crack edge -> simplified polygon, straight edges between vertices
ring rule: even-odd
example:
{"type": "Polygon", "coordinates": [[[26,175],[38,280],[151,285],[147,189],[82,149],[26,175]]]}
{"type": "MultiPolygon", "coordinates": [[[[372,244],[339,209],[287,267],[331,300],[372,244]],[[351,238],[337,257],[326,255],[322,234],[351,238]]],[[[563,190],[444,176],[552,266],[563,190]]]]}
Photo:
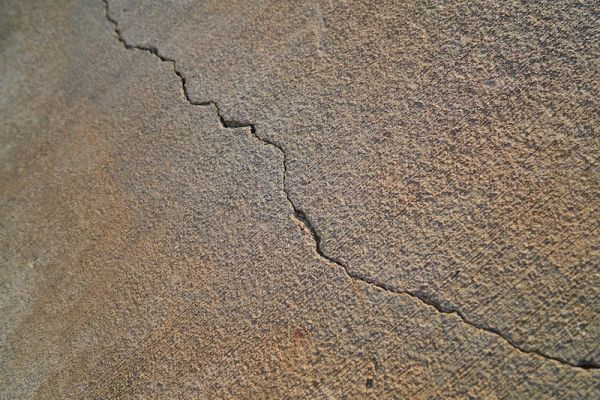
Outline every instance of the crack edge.
{"type": "Polygon", "coordinates": [[[282,145],[258,135],[256,125],[251,123],[225,119],[217,102],[212,100],[200,102],[193,100],[188,91],[186,78],[178,68],[175,60],[160,53],[156,46],[132,45],[126,41],[118,25],[118,21],[112,16],[108,0],[102,0],[106,19],[113,27],[113,33],[126,50],[136,50],[146,52],[156,57],[162,62],[170,63],[181,84],[182,95],[188,103],[195,106],[209,106],[214,107],[217,116],[223,128],[229,129],[248,128],[253,136],[262,143],[275,147],[283,155],[283,180],[282,189],[293,212],[294,217],[312,237],[315,252],[324,260],[342,269],[349,279],[397,295],[407,295],[426,306],[430,307],[443,314],[454,314],[466,324],[498,337],[511,347],[524,354],[537,356],[549,361],[555,362],[564,366],[587,370],[600,369],[600,363],[583,359],[577,362],[573,362],[563,358],[546,354],[538,350],[522,346],[495,328],[471,320],[458,308],[445,306],[424,292],[418,291],[401,290],[387,284],[351,272],[346,264],[339,259],[324,253],[321,246],[322,238],[304,211],[295,204],[291,197],[287,184],[287,154],[282,145]]]}

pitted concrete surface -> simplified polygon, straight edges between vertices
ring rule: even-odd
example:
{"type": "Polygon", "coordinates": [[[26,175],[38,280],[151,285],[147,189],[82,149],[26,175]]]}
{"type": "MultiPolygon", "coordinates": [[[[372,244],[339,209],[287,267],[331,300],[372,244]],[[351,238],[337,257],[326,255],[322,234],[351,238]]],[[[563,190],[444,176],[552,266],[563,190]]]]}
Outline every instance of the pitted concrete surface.
{"type": "Polygon", "coordinates": [[[600,397],[600,242],[599,97],[600,15],[596,2],[391,2],[79,1],[6,1],[0,3],[0,398],[48,399],[113,398],[481,398],[588,399],[600,397]]]}

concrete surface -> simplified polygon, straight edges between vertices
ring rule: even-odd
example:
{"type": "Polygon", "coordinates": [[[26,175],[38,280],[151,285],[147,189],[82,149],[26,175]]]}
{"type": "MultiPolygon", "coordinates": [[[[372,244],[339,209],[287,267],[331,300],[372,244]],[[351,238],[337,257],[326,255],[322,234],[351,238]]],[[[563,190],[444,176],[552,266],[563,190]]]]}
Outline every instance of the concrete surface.
{"type": "Polygon", "coordinates": [[[424,2],[304,2],[33,0],[0,1],[0,399],[156,398],[459,398],[600,399],[600,218],[599,134],[600,19],[597,2],[424,2]]]}

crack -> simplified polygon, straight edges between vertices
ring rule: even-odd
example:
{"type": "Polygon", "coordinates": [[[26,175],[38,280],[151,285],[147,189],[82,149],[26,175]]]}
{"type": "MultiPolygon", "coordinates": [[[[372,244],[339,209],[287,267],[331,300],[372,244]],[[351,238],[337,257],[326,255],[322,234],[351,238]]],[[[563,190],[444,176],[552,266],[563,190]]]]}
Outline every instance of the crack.
{"type": "Polygon", "coordinates": [[[321,244],[322,238],[304,211],[295,204],[291,197],[287,183],[288,172],[287,167],[288,156],[282,145],[260,136],[257,132],[255,124],[233,120],[225,119],[216,101],[207,101],[199,102],[192,99],[188,92],[186,78],[178,68],[175,60],[160,53],[157,47],[153,46],[135,45],[128,43],[124,38],[116,20],[111,14],[108,0],[103,0],[105,17],[113,26],[114,34],[126,49],[146,52],[156,57],[162,62],[166,62],[171,64],[174,72],[180,80],[182,92],[186,101],[192,105],[199,106],[213,106],[222,127],[229,129],[248,128],[253,136],[260,142],[274,147],[280,151],[283,157],[283,191],[296,219],[311,236],[314,243],[314,249],[320,257],[342,269],[351,280],[397,295],[407,295],[418,301],[424,305],[444,314],[456,314],[464,323],[498,337],[511,347],[524,354],[533,355],[570,367],[587,370],[594,369],[600,369],[600,364],[595,362],[583,359],[577,362],[573,362],[560,357],[552,356],[535,349],[530,349],[522,346],[495,328],[470,320],[463,312],[456,308],[445,306],[424,292],[419,291],[399,290],[390,285],[378,282],[372,279],[351,272],[344,262],[323,252],[321,244]]]}

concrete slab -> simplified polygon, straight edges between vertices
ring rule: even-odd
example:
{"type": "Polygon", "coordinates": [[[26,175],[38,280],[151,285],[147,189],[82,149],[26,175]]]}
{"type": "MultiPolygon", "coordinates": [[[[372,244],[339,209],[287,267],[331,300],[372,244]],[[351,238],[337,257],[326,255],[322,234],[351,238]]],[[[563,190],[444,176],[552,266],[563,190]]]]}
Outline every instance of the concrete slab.
{"type": "Polygon", "coordinates": [[[600,30],[594,3],[390,2],[308,2],[8,1],[0,4],[0,284],[0,398],[599,398],[600,282],[597,210],[600,194],[597,79],[600,30]]]}

